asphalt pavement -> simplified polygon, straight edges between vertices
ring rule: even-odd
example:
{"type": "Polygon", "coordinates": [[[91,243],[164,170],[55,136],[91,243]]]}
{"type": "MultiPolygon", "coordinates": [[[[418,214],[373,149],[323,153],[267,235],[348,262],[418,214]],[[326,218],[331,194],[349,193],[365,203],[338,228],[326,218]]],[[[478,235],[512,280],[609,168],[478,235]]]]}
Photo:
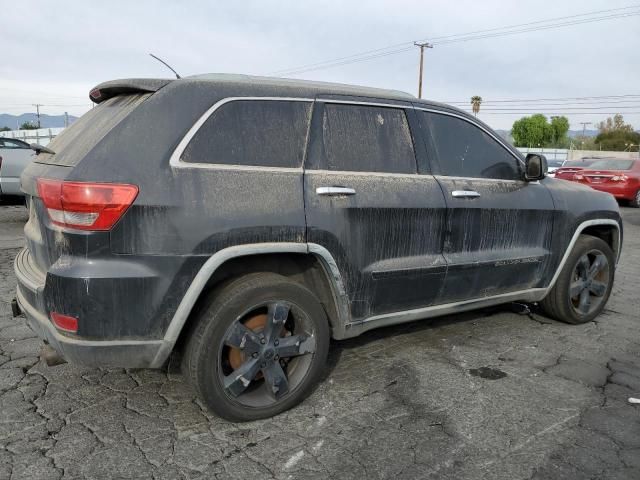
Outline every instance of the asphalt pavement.
{"type": "Polygon", "coordinates": [[[163,370],[89,368],[68,364],[48,367],[38,358],[41,342],[24,324],[24,319],[11,317],[10,301],[16,289],[12,262],[23,242],[22,230],[28,214],[22,206],[0,206],[0,479],[116,478],[361,479],[640,479],[640,406],[629,405],[627,398],[640,396],[640,209],[623,208],[626,235],[614,290],[606,310],[595,322],[577,326],[564,325],[536,313],[531,317],[515,313],[508,306],[377,330],[354,339],[333,344],[325,381],[302,405],[272,419],[242,424],[226,422],[206,411],[173,363],[163,370]]]}

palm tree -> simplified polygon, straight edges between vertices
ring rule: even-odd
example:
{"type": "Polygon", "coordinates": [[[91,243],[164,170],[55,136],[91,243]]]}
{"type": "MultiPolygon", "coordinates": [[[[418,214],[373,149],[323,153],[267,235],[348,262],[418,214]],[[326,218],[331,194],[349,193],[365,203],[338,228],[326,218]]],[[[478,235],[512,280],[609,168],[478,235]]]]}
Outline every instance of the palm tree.
{"type": "Polygon", "coordinates": [[[471,97],[471,100],[472,110],[475,116],[479,113],[481,102],[482,104],[482,97],[476,95],[471,97]]]}

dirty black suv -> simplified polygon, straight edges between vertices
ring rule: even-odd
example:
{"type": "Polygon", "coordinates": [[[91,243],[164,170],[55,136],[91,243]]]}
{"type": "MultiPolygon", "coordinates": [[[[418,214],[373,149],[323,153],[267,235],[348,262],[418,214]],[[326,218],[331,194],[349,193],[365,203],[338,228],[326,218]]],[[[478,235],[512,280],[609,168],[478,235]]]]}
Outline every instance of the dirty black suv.
{"type": "Polygon", "coordinates": [[[514,301],[539,302],[549,316],[570,323],[588,322],[601,312],[611,291],[622,235],[618,206],[612,196],[572,183],[545,177],[546,160],[533,154],[526,159],[482,122],[455,108],[394,91],[322,83],[228,75],[206,75],[175,80],[134,79],[105,82],[89,92],[95,106],[36,156],[21,178],[30,214],[25,229],[27,246],[14,261],[18,280],[16,314],[24,312],[31,327],[68,361],[101,366],[162,367],[174,350],[180,350],[184,372],[209,407],[220,415],[232,420],[249,420],[274,415],[300,402],[323,375],[330,340],[356,336],[369,329],[514,301]]]}

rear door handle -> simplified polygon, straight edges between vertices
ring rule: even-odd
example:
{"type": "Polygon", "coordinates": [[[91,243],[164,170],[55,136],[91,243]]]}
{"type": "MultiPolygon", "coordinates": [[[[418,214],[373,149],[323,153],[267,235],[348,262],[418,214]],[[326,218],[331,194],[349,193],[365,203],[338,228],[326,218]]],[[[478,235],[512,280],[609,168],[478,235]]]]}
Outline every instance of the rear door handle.
{"type": "Polygon", "coordinates": [[[320,187],[316,188],[316,194],[324,196],[336,196],[353,195],[356,193],[355,189],[346,187],[332,186],[326,186],[324,187],[320,187]]]}
{"type": "Polygon", "coordinates": [[[452,197],[457,198],[476,198],[482,196],[477,191],[465,190],[454,190],[456,191],[452,191],[452,197]]]}

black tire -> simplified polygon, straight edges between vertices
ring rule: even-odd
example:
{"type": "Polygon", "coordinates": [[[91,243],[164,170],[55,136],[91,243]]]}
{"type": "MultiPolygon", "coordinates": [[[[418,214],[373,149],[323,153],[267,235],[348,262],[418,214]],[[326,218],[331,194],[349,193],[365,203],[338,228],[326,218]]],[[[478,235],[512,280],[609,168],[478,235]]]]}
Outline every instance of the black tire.
{"type": "Polygon", "coordinates": [[[555,284],[547,296],[540,304],[547,315],[557,320],[572,324],[582,324],[593,320],[602,312],[610,295],[614,280],[615,264],[615,255],[607,243],[599,238],[588,235],[581,235],[578,239],[563,268],[555,284]],[[572,297],[572,293],[578,292],[577,296],[572,297]]]}
{"type": "Polygon", "coordinates": [[[640,188],[636,193],[634,197],[629,203],[630,206],[636,208],[640,208],[640,188]]]}
{"type": "Polygon", "coordinates": [[[182,368],[185,375],[194,386],[204,403],[216,414],[231,421],[249,421],[274,416],[298,404],[311,393],[321,378],[328,354],[330,334],[327,316],[316,296],[305,287],[283,276],[271,273],[256,273],[235,279],[210,295],[200,312],[184,353],[182,368]],[[254,320],[263,321],[262,330],[249,326],[254,320]],[[298,348],[297,352],[287,357],[285,352],[291,352],[291,348],[298,348]]]}

